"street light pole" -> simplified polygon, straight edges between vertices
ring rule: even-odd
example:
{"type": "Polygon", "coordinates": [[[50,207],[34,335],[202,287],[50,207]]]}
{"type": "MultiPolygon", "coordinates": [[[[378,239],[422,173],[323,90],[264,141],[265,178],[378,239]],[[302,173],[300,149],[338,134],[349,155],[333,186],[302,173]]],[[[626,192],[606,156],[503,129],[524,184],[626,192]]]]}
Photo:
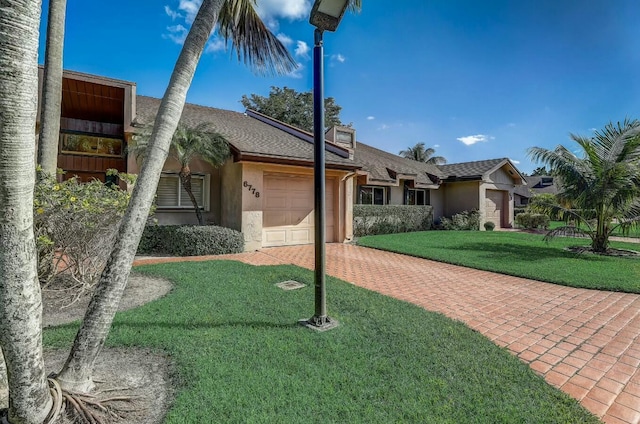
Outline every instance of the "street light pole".
{"type": "Polygon", "coordinates": [[[314,284],[315,288],[315,314],[311,319],[300,321],[303,325],[316,330],[325,331],[337,326],[338,322],[327,315],[326,302],[326,253],[325,248],[326,238],[325,175],[324,82],[323,31],[335,31],[347,7],[349,0],[315,0],[310,17],[310,23],[316,27],[314,34],[313,71],[314,145],[314,228],[315,262],[314,284]]]}

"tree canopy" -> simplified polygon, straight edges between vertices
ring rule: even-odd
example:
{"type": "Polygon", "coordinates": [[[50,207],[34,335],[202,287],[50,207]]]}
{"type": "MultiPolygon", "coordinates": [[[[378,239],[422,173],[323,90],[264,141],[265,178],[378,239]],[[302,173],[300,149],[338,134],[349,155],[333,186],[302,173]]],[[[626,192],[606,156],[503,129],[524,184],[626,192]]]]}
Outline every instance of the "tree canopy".
{"type": "Polygon", "coordinates": [[[609,237],[616,228],[621,226],[625,228],[640,223],[640,120],[627,120],[621,123],[610,123],[602,130],[596,131],[593,137],[589,138],[571,134],[571,138],[582,150],[582,156],[576,156],[572,151],[561,145],[552,150],[536,147],[529,149],[529,154],[532,159],[550,166],[552,174],[560,178],[562,182],[557,198],[561,205],[549,205],[550,212],[559,213],[566,221],[573,220],[582,225],[569,225],[553,230],[548,236],[570,233],[581,233],[590,237],[592,241],[591,247],[594,252],[604,253],[608,250],[609,237]]]}
{"type": "MultiPolygon", "coordinates": [[[[272,86],[268,97],[252,94],[248,98],[245,94],[240,101],[245,108],[250,109],[309,132],[313,132],[313,96],[312,91],[300,92],[285,86],[283,88],[272,86]]],[[[339,116],[342,108],[335,101],[334,97],[329,97],[324,100],[325,108],[325,130],[336,125],[343,125],[339,116]]]]}
{"type": "Polygon", "coordinates": [[[428,164],[437,165],[443,165],[447,163],[447,161],[444,157],[440,156],[433,156],[435,153],[435,149],[431,148],[426,148],[425,143],[421,142],[414,145],[416,146],[411,146],[406,149],[399,152],[399,155],[405,158],[415,160],[419,162],[423,162],[428,164]]]}
{"type": "Polygon", "coordinates": [[[531,176],[546,176],[550,175],[550,171],[544,166],[539,167],[535,168],[531,174],[531,176]]]}

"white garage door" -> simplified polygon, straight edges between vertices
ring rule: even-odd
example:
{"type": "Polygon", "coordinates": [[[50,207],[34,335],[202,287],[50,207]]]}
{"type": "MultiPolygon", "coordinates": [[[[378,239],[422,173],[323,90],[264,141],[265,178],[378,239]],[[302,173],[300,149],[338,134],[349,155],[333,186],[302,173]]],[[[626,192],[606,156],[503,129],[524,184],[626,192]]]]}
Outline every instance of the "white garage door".
{"type": "Polygon", "coordinates": [[[496,190],[486,190],[485,205],[485,211],[486,221],[490,221],[494,223],[497,228],[502,227],[502,219],[504,207],[503,206],[504,192],[496,190]]]}
{"type": "MultiPolygon", "coordinates": [[[[307,177],[276,175],[265,175],[264,179],[263,222],[263,247],[293,245],[314,243],[314,198],[313,177],[307,177]]],[[[334,229],[333,188],[332,180],[327,180],[325,201],[326,215],[326,242],[334,242],[334,229]]]]}

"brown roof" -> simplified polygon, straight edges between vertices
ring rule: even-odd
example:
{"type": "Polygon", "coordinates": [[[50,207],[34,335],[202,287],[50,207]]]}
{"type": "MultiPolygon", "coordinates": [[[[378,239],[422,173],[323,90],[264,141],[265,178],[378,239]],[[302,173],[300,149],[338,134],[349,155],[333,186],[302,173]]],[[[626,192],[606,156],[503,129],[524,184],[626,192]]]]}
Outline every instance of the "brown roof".
{"type": "Polygon", "coordinates": [[[452,164],[440,165],[438,167],[445,176],[447,178],[453,179],[457,178],[472,179],[478,178],[479,180],[485,174],[495,168],[503,162],[509,160],[506,158],[497,158],[499,159],[494,159],[478,161],[457,163],[452,164]]]}
{"type": "MultiPolygon", "coordinates": [[[[237,112],[186,103],[181,118],[182,123],[195,126],[204,122],[210,122],[217,131],[225,136],[240,159],[259,160],[273,162],[309,165],[313,164],[313,144],[246,114],[237,112]]],[[[137,96],[137,124],[150,124],[155,119],[161,100],[145,96],[137,96]]],[[[330,151],[326,151],[326,167],[353,169],[359,168],[355,162],[330,151]]]]}

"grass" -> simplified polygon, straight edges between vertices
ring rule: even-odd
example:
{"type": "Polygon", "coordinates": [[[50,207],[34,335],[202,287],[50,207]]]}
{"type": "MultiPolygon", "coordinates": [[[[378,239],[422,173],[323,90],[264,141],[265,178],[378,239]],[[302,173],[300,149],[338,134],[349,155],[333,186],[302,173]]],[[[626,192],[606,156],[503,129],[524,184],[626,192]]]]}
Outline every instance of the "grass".
{"type": "MultiPolygon", "coordinates": [[[[623,233],[622,229],[618,227],[612,234],[613,236],[622,237],[640,238],[640,226],[635,226],[631,228],[627,234],[623,233]]],[[[549,227],[551,229],[553,229],[567,225],[564,221],[551,221],[549,227]]],[[[586,225],[582,224],[581,223],[580,227],[586,229],[586,225]]]]}
{"type": "MultiPolygon", "coordinates": [[[[635,293],[640,293],[640,258],[609,257],[589,254],[576,254],[563,250],[566,246],[589,245],[588,239],[562,238],[558,237],[546,244],[542,235],[510,232],[484,231],[429,231],[423,232],[370,236],[359,239],[358,244],[366,246],[469,267],[575,287],[635,293]]],[[[640,250],[640,245],[631,243],[612,242],[610,246],[623,249],[640,250]]]]}
{"type": "MultiPolygon", "coordinates": [[[[571,398],[550,386],[518,359],[461,323],[412,305],[365,290],[332,278],[327,278],[330,315],[341,323],[338,328],[326,333],[318,333],[299,326],[296,320],[309,317],[313,311],[313,273],[293,266],[257,267],[230,261],[166,264],[140,267],[136,270],[164,277],[176,283],[170,295],[136,309],[117,314],[107,346],[135,346],[163,350],[173,359],[180,380],[177,397],[166,418],[167,423],[223,422],[228,423],[379,423],[402,422],[447,423],[595,423],[599,421],[571,398]],[[302,290],[286,291],[276,288],[274,283],[293,278],[308,285],[302,290]]],[[[45,330],[45,346],[69,348],[78,324],[45,330]]]]}

